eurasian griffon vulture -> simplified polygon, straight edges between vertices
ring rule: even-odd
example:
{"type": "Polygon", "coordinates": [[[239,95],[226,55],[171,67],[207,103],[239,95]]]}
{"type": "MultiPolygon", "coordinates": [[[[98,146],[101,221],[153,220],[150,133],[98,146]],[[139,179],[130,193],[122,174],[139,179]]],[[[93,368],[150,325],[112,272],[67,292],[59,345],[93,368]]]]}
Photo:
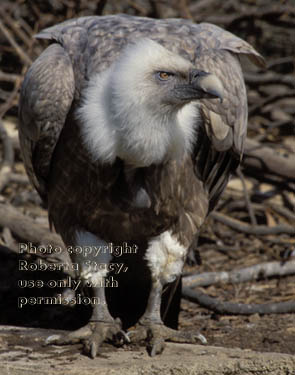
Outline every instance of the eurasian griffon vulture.
{"type": "MultiPolygon", "coordinates": [[[[240,163],[247,127],[247,97],[238,54],[248,55],[255,64],[263,65],[263,59],[248,43],[214,25],[205,23],[197,24],[181,19],[163,19],[159,20],[121,15],[99,17],[93,16],[70,20],[45,30],[36,37],[50,40],[51,44],[32,65],[26,75],[22,86],[19,111],[19,129],[21,146],[26,169],[32,183],[48,207],[50,222],[61,236],[67,246],[105,246],[106,252],[72,255],[72,260],[79,264],[78,276],[86,285],[89,281],[99,283],[108,277],[108,269],[95,266],[119,261],[124,263],[125,272],[121,272],[118,288],[93,287],[93,295],[99,298],[100,303],[93,306],[92,316],[88,325],[63,337],[54,335],[47,342],[66,344],[84,338],[86,351],[93,357],[97,354],[101,342],[119,337],[134,340],[147,337],[150,355],[162,352],[165,340],[194,342],[196,338],[203,339],[198,333],[177,331],[164,325],[161,313],[162,292],[180,277],[187,253],[207,215],[213,209],[231,174],[240,163]],[[136,247],[137,251],[123,254],[121,258],[113,258],[112,245],[136,247]],[[136,323],[135,327],[126,335],[121,331],[136,323]]],[[[167,307],[167,325],[176,328],[177,318],[172,314],[169,321],[169,301],[165,301],[163,310],[167,307]]]]}

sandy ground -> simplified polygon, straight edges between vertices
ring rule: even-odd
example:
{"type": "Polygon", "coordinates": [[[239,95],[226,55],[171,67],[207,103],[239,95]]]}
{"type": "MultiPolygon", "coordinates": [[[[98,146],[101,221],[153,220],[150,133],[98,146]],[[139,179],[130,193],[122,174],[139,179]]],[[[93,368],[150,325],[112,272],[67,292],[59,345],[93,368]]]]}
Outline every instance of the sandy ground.
{"type": "Polygon", "coordinates": [[[160,374],[187,375],[191,374],[198,375],[230,375],[249,374],[270,375],[295,375],[295,356],[276,353],[262,353],[249,350],[231,349],[219,347],[168,343],[163,355],[152,358],[148,356],[144,348],[130,349],[128,347],[117,349],[107,346],[103,348],[100,356],[93,360],[79,353],[80,345],[59,347],[55,346],[47,347],[41,346],[49,330],[15,327],[11,326],[0,326],[0,375],[50,374],[61,375],[97,375],[120,375],[124,374],[133,375],[156,375],[160,374]]]}

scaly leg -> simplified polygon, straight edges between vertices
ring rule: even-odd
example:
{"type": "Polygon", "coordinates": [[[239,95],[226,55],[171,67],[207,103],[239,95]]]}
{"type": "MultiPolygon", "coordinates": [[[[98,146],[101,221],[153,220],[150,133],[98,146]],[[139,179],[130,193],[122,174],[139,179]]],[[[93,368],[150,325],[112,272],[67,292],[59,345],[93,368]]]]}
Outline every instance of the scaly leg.
{"type": "Polygon", "coordinates": [[[207,342],[205,337],[198,332],[184,332],[175,330],[165,326],[161,318],[160,310],[163,286],[168,283],[172,282],[181,273],[184,261],[184,257],[187,250],[183,247],[172,237],[170,232],[165,232],[151,241],[147,250],[146,256],[152,277],[151,289],[146,310],[136,326],[127,333],[132,341],[136,341],[147,340],[147,349],[150,355],[154,356],[161,353],[164,349],[165,345],[165,341],[169,341],[185,343],[195,343],[199,341],[204,344],[207,342]]]}

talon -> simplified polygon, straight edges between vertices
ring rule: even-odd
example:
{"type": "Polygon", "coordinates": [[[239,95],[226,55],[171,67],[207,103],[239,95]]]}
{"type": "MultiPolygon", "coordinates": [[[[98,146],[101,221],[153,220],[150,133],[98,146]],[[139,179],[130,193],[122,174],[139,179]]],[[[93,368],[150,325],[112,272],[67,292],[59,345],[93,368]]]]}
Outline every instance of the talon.
{"type": "Polygon", "coordinates": [[[147,343],[146,347],[148,352],[151,357],[162,353],[165,347],[165,341],[168,341],[182,343],[189,343],[194,344],[198,339],[202,344],[206,344],[207,342],[206,338],[201,334],[197,332],[188,332],[178,331],[170,328],[162,324],[157,323],[157,324],[146,321],[145,324],[141,321],[138,325],[127,333],[127,336],[134,342],[139,342],[145,339],[147,343]]]}
{"type": "Polygon", "coordinates": [[[116,338],[120,338],[120,345],[126,342],[130,342],[130,339],[127,335],[121,328],[121,324],[118,325],[119,321],[105,322],[90,322],[85,326],[75,331],[65,334],[64,336],[59,334],[49,336],[45,341],[45,345],[56,344],[61,345],[68,344],[72,344],[80,342],[84,343],[83,344],[83,352],[88,355],[92,358],[95,358],[99,352],[99,348],[104,341],[109,341],[116,344],[116,338]]]}
{"type": "Polygon", "coordinates": [[[60,340],[61,336],[61,335],[56,334],[54,335],[48,336],[45,340],[44,344],[45,346],[48,345],[53,345],[59,342],[57,341],[60,340]]]}
{"type": "Polygon", "coordinates": [[[98,348],[96,343],[94,342],[91,343],[90,354],[90,355],[93,360],[96,356],[98,352],[98,348]]]}
{"type": "Polygon", "coordinates": [[[120,331],[119,331],[117,335],[118,343],[121,345],[128,343],[132,342],[131,341],[129,335],[129,334],[122,330],[120,331]]]}
{"type": "Polygon", "coordinates": [[[147,348],[148,354],[152,357],[157,356],[155,355],[161,354],[164,350],[166,345],[164,340],[162,339],[158,339],[156,340],[152,340],[154,341],[147,344],[147,348]]]}
{"type": "Polygon", "coordinates": [[[208,343],[206,337],[203,335],[199,333],[199,334],[196,335],[196,338],[201,341],[202,345],[203,343],[204,345],[208,343]]]}

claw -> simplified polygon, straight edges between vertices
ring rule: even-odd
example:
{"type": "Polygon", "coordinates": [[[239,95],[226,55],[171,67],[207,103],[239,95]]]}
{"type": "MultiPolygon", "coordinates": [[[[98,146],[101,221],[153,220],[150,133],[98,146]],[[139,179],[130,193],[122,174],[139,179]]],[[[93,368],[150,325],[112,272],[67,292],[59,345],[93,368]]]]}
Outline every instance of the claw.
{"type": "Polygon", "coordinates": [[[84,347],[83,352],[88,355],[92,358],[94,358],[98,355],[101,344],[105,341],[110,341],[114,344],[118,346],[131,341],[128,336],[121,328],[121,321],[114,321],[112,322],[90,322],[85,326],[75,331],[65,334],[66,335],[57,334],[49,336],[45,341],[45,345],[50,345],[55,344],[59,345],[70,344],[74,344],[79,342],[83,342],[84,347]]]}
{"type": "Polygon", "coordinates": [[[148,336],[150,336],[151,334],[152,337],[148,337],[147,349],[148,353],[151,357],[153,357],[157,355],[162,353],[164,351],[165,347],[166,346],[165,341],[162,337],[160,338],[153,337],[153,333],[150,330],[148,336]]]}
{"type": "Polygon", "coordinates": [[[57,344],[61,337],[61,335],[56,334],[54,335],[48,336],[45,341],[44,344],[45,345],[52,345],[57,344]]]}
{"type": "Polygon", "coordinates": [[[117,341],[119,345],[122,345],[127,344],[131,342],[129,335],[125,331],[121,330],[121,332],[120,330],[116,336],[117,341]]]}
{"type": "Polygon", "coordinates": [[[206,345],[208,343],[206,337],[203,335],[199,333],[195,335],[196,338],[201,341],[202,344],[206,345]]]}
{"type": "Polygon", "coordinates": [[[91,345],[90,355],[92,359],[94,359],[98,353],[98,347],[96,343],[94,342],[92,342],[91,345]]]}
{"type": "Polygon", "coordinates": [[[131,341],[135,342],[139,342],[146,339],[147,345],[146,347],[148,352],[151,357],[162,353],[165,347],[165,341],[169,341],[181,343],[195,343],[199,340],[202,344],[206,344],[207,342],[206,338],[201,334],[197,332],[188,332],[178,331],[165,326],[162,324],[158,324],[147,322],[143,323],[141,322],[134,328],[127,333],[127,335],[131,341]]]}

